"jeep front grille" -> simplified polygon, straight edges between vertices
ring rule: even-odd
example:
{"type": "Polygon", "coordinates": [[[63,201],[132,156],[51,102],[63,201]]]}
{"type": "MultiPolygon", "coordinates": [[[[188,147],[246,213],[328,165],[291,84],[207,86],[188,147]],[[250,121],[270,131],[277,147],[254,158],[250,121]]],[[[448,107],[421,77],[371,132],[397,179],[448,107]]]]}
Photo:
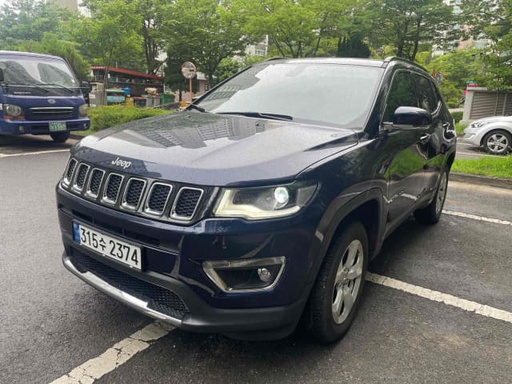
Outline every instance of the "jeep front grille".
{"type": "Polygon", "coordinates": [[[106,169],[95,167],[83,162],[79,162],[74,158],[70,158],[63,177],[62,186],[71,192],[108,207],[142,216],[182,223],[188,223],[199,218],[198,213],[203,201],[203,197],[207,189],[187,186],[172,182],[164,182],[147,178],[135,177],[106,169]]]}

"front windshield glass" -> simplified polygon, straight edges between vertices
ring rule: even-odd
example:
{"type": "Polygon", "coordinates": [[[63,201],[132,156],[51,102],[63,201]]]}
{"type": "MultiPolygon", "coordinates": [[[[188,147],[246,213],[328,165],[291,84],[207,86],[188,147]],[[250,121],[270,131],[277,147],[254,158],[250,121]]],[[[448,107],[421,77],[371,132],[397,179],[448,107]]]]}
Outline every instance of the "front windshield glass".
{"type": "Polygon", "coordinates": [[[69,95],[78,92],[79,84],[75,77],[65,62],[65,61],[48,57],[6,55],[0,57],[0,69],[2,69],[4,79],[3,83],[7,85],[9,93],[23,93],[40,94],[69,95]]]}
{"type": "Polygon", "coordinates": [[[372,104],[382,71],[382,68],[345,65],[341,64],[301,63],[267,63],[250,68],[222,85],[197,103],[208,112],[219,113],[248,113],[274,114],[290,116],[294,121],[311,122],[340,126],[357,128],[364,124],[372,104]]]}

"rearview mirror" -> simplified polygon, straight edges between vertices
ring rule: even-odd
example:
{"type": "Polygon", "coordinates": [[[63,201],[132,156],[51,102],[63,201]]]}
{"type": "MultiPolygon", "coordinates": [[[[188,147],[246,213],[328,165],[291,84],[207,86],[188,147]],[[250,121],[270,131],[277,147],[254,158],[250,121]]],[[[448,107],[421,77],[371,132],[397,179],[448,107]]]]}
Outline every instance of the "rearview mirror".
{"type": "Polygon", "coordinates": [[[406,125],[415,127],[428,125],[432,123],[432,118],[431,114],[427,111],[423,109],[414,107],[405,106],[401,106],[396,109],[393,116],[393,125],[406,125]]]}
{"type": "Polygon", "coordinates": [[[90,83],[86,81],[82,81],[80,87],[83,93],[89,93],[91,92],[91,88],[90,83]]]}

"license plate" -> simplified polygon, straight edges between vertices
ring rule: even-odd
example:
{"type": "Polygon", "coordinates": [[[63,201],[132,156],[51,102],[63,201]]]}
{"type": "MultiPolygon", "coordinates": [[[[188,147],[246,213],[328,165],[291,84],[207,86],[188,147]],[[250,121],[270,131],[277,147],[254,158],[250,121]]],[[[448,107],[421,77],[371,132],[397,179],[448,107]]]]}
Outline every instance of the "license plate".
{"type": "Polygon", "coordinates": [[[49,130],[50,132],[63,131],[67,130],[67,127],[66,122],[49,122],[49,130]]]}
{"type": "Polygon", "coordinates": [[[117,261],[129,266],[134,269],[141,270],[142,259],[141,256],[141,248],[139,247],[103,233],[95,230],[87,226],[73,222],[73,232],[74,240],[81,245],[92,250],[101,255],[117,261]]]}

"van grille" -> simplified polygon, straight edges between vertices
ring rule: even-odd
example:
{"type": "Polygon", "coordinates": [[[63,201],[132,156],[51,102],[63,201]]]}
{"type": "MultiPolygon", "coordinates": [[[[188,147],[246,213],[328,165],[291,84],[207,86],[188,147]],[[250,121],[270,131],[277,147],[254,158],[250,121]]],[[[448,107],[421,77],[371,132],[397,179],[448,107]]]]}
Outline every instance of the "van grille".
{"type": "Polygon", "coordinates": [[[32,118],[32,120],[38,120],[59,119],[69,118],[73,117],[74,107],[34,107],[30,109],[30,115],[32,118]]]}
{"type": "Polygon", "coordinates": [[[188,223],[198,218],[199,208],[204,200],[205,189],[183,185],[171,182],[164,182],[147,178],[136,177],[91,166],[83,162],[79,162],[74,158],[70,158],[63,177],[62,186],[74,194],[80,195],[99,204],[123,211],[129,211],[137,215],[182,223],[188,223]]]}

